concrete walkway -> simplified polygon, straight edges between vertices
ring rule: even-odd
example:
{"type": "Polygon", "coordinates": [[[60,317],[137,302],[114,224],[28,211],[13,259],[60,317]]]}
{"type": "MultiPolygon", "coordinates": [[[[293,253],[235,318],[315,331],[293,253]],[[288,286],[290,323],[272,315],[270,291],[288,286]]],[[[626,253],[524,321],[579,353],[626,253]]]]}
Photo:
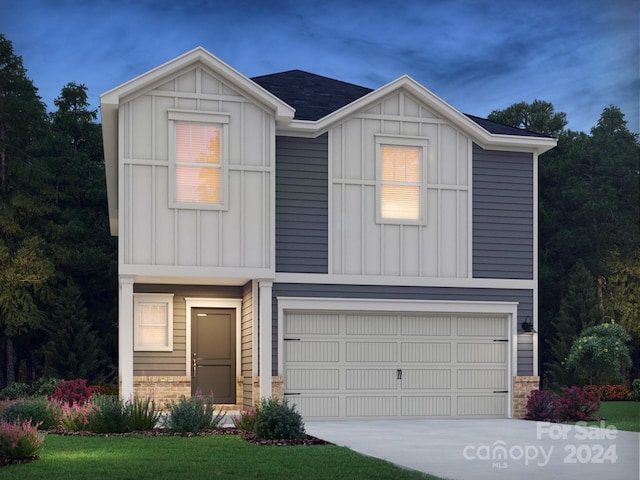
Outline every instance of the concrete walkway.
{"type": "Polygon", "coordinates": [[[640,434],[607,428],[595,428],[508,419],[476,419],[406,420],[391,420],[306,421],[305,426],[308,434],[367,455],[380,458],[401,466],[449,479],[460,480],[491,479],[525,479],[636,480],[640,479],[640,434]]]}

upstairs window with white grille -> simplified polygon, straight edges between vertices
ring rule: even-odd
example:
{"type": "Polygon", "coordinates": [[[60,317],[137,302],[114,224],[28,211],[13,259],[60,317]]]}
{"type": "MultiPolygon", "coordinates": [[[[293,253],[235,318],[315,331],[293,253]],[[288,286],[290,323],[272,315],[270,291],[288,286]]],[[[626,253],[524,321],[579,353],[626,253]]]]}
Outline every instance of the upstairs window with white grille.
{"type": "Polygon", "coordinates": [[[377,186],[378,198],[377,219],[379,223],[402,223],[415,224],[424,222],[425,187],[423,167],[426,145],[426,141],[403,138],[377,137],[377,170],[378,176],[377,186]]]}
{"type": "Polygon", "coordinates": [[[169,110],[170,128],[170,153],[172,157],[171,167],[172,175],[171,189],[173,206],[184,208],[211,209],[224,209],[226,204],[227,183],[226,172],[226,153],[227,149],[226,132],[228,117],[222,114],[211,114],[200,112],[186,112],[169,110]]]}

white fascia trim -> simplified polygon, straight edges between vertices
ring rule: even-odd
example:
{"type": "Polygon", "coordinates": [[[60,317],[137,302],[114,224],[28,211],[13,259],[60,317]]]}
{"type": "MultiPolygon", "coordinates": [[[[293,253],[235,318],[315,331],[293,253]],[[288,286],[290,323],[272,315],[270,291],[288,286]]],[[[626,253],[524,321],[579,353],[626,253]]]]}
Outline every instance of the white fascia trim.
{"type": "MultiPolygon", "coordinates": [[[[286,311],[340,311],[407,312],[452,313],[462,314],[467,313],[479,313],[507,315],[508,326],[507,339],[510,344],[510,352],[508,356],[507,375],[510,382],[517,371],[517,356],[518,344],[517,333],[518,311],[518,302],[437,301],[427,300],[383,299],[294,297],[277,297],[278,307],[278,375],[284,375],[284,317],[286,311]]],[[[513,387],[509,385],[507,416],[512,418],[513,387]]]]}
{"type": "Polygon", "coordinates": [[[294,117],[295,109],[236,70],[203,48],[199,46],[108,91],[100,95],[101,108],[105,105],[119,105],[121,99],[139,90],[146,88],[195,63],[200,62],[215,73],[231,83],[237,88],[251,97],[272,108],[278,121],[287,123],[294,117]]]}
{"type": "Polygon", "coordinates": [[[535,280],[501,279],[461,278],[437,278],[385,276],[334,275],[329,274],[276,273],[274,283],[317,284],[362,285],[420,286],[429,287],[474,288],[518,289],[534,289],[536,285],[535,280]]]}
{"type": "Polygon", "coordinates": [[[306,137],[315,137],[327,131],[335,124],[363,109],[368,105],[380,100],[390,93],[399,89],[404,89],[428,106],[441,116],[460,128],[464,132],[471,136],[473,140],[485,149],[529,152],[533,151],[541,154],[556,146],[557,142],[556,138],[492,134],[409,76],[404,75],[395,80],[316,121],[309,121],[293,120],[287,125],[278,130],[278,134],[306,137]]]}
{"type": "Polygon", "coordinates": [[[253,278],[268,279],[274,279],[274,269],[252,268],[174,266],[122,264],[119,267],[119,275],[135,276],[136,283],[163,283],[217,285],[244,285],[253,278]]]}
{"type": "Polygon", "coordinates": [[[494,302],[472,301],[422,300],[394,299],[341,298],[294,297],[278,296],[278,312],[287,310],[356,311],[397,312],[460,313],[516,314],[519,302],[494,302]]]}
{"type": "Polygon", "coordinates": [[[205,298],[185,297],[186,307],[186,355],[185,359],[186,363],[186,367],[185,372],[186,376],[192,376],[191,367],[192,369],[191,356],[192,347],[191,342],[191,328],[192,308],[228,308],[235,309],[236,313],[236,376],[240,376],[242,364],[241,352],[241,325],[242,299],[216,298],[205,298]]]}

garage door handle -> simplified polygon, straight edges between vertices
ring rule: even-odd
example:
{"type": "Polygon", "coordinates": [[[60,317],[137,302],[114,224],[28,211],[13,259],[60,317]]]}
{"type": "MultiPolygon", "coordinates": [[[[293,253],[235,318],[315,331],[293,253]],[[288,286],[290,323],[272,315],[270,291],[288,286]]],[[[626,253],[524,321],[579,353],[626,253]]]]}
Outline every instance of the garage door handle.
{"type": "Polygon", "coordinates": [[[506,339],[495,339],[492,341],[497,342],[508,342],[508,340],[506,339]]]}
{"type": "Polygon", "coordinates": [[[401,369],[397,369],[397,379],[400,380],[402,379],[402,371],[401,369]]]}
{"type": "Polygon", "coordinates": [[[284,341],[301,341],[301,339],[299,338],[284,338],[284,341]]]}
{"type": "Polygon", "coordinates": [[[498,391],[493,391],[493,393],[508,393],[508,390],[500,390],[498,391]]]}
{"type": "Polygon", "coordinates": [[[298,396],[302,394],[300,393],[290,393],[286,392],[283,394],[287,396],[291,396],[293,395],[298,396]]]}

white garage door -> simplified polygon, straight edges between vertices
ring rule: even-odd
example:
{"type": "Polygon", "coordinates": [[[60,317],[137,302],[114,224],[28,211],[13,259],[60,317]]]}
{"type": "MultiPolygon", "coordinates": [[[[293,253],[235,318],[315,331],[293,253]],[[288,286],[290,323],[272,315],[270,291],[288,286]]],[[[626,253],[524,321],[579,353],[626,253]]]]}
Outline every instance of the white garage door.
{"type": "Polygon", "coordinates": [[[507,415],[508,349],[506,316],[474,315],[378,314],[362,312],[286,312],[284,320],[284,376],[285,396],[305,418],[332,417],[466,417],[470,416],[503,417],[507,415]]]}

